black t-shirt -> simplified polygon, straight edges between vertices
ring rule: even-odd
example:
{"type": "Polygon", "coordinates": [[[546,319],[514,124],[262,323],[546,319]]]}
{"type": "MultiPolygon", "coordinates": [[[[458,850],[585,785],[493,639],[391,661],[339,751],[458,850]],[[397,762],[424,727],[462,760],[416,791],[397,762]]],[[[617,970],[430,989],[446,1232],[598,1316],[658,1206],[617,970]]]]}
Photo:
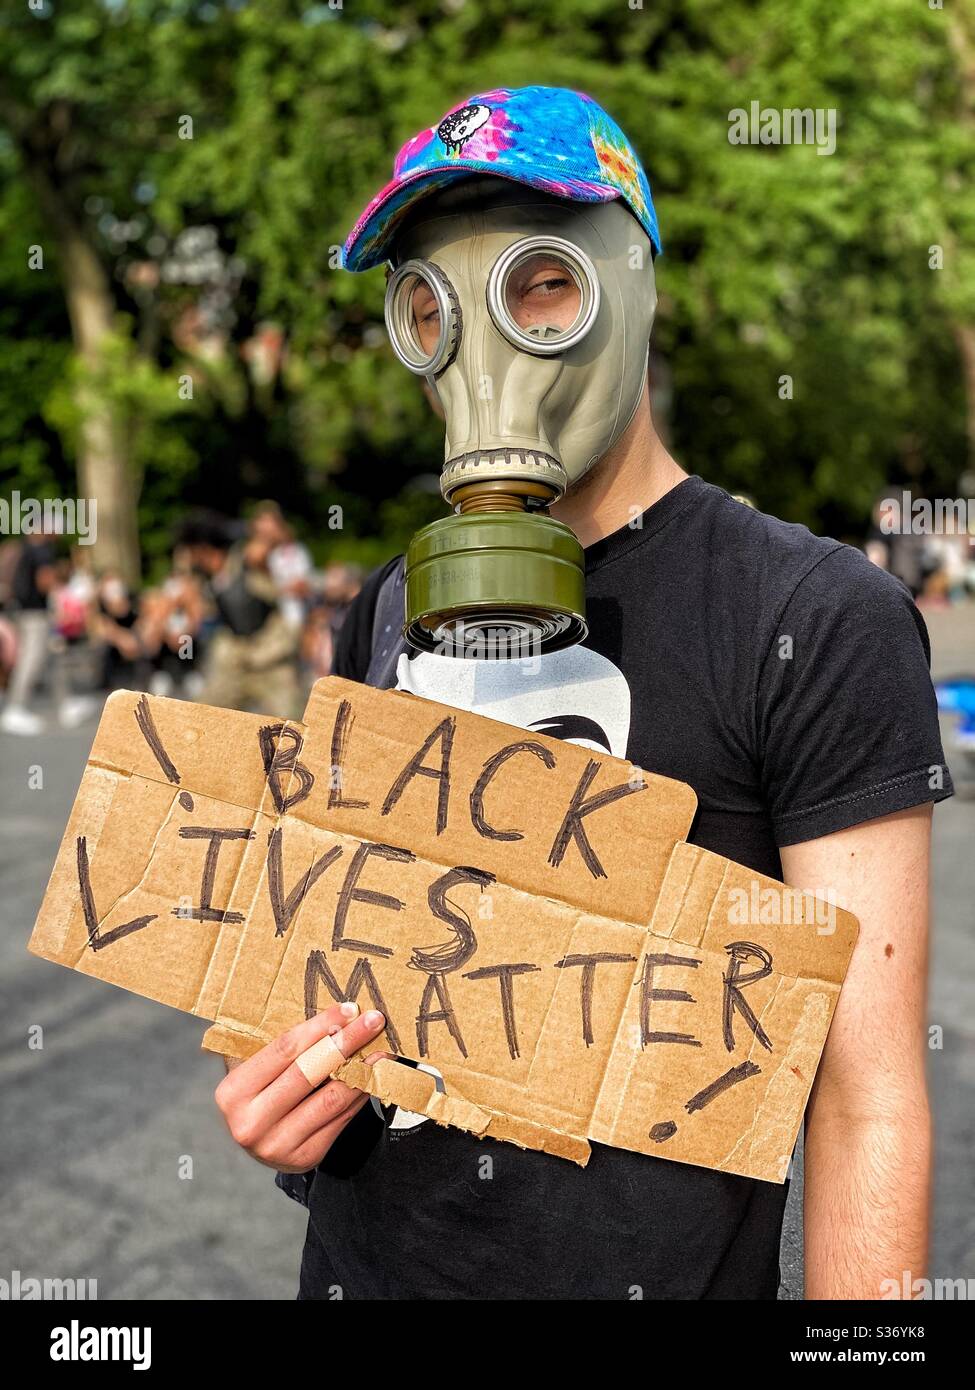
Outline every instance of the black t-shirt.
{"type": "MultiPolygon", "coordinates": [[[[584,646],[562,654],[534,709],[525,711],[524,677],[508,711],[498,697],[497,674],[482,673],[489,696],[478,695],[478,664],[425,655],[400,658],[399,685],[434,697],[440,680],[454,694],[467,681],[466,706],[540,730],[582,736],[642,768],[690,783],[700,801],[690,840],[772,877],[782,875],[778,847],[808,840],[951,793],[940,742],[924,624],[904,586],[852,548],[754,511],[695,476],[680,483],[636,521],[586,549],[588,638],[584,646]]],[[[312,1177],[300,1298],[346,1298],[585,1299],[653,1299],[775,1299],[785,1187],[596,1144],[587,1167],[399,1114],[370,1104],[359,1113],[312,1177]]],[[[342,628],[335,672],[361,681],[370,659],[377,591],[389,565],[368,583],[342,628]]]]}

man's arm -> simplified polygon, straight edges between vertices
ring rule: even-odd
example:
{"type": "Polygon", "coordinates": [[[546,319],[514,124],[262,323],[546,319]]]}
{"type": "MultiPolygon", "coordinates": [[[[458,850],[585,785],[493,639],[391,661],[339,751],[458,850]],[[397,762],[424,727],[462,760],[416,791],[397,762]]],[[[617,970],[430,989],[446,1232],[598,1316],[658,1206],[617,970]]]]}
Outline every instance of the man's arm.
{"type": "Polygon", "coordinates": [[[931,1137],[925,1074],[926,1044],[927,946],[931,805],[923,805],[781,850],[784,880],[793,887],[816,891],[833,890],[837,903],[859,917],[860,934],[836,1010],[806,1116],[804,1221],[806,1299],[881,1298],[886,1279],[902,1288],[905,1270],[912,1279],[923,1276],[927,1254],[931,1137]]]}

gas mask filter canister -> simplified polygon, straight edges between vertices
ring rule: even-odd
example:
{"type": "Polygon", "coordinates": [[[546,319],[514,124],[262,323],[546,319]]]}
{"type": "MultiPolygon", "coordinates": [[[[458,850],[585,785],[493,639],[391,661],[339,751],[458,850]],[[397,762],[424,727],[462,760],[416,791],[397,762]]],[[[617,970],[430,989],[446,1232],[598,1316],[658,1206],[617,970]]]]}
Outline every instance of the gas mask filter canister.
{"type": "Polygon", "coordinates": [[[453,513],[416,533],[406,554],[406,639],[418,649],[462,658],[509,659],[560,650],[586,637],[584,553],[574,533],[546,510],[620,438],[632,419],[645,386],[649,340],[656,300],[650,240],[622,203],[570,204],[498,179],[476,179],[437,195],[434,210],[397,239],[398,262],[388,276],[385,315],[393,350],[408,370],[425,377],[444,409],[446,434],[441,490],[453,513]]]}

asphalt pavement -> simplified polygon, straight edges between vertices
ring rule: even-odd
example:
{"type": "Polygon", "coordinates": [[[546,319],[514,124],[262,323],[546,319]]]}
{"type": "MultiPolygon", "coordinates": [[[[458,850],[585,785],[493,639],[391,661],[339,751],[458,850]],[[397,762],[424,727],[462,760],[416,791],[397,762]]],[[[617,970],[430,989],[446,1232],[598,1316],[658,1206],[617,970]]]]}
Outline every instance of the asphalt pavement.
{"type": "MultiPolygon", "coordinates": [[[[200,1051],[203,1022],[28,955],[26,946],[96,726],[94,719],[73,732],[52,731],[39,739],[0,737],[0,942],[2,1139],[0,1143],[0,1279],[19,1269],[21,1277],[95,1279],[98,1299],[294,1299],[304,1224],[303,1211],[274,1187],[273,1176],[234,1147],[212,1101],[222,1070],[221,1060],[200,1051]]],[[[930,1075],[938,1138],[932,1277],[975,1279],[975,1207],[971,1157],[975,1138],[975,771],[966,791],[935,811],[934,916],[930,1018],[942,1031],[942,1048],[931,1051],[930,1075]]],[[[936,676],[975,668],[975,605],[960,611],[927,613],[936,676]]],[[[800,1171],[792,1195],[783,1243],[783,1298],[801,1297],[800,1171]]],[[[956,779],[962,770],[945,725],[946,753],[956,779]]]]}

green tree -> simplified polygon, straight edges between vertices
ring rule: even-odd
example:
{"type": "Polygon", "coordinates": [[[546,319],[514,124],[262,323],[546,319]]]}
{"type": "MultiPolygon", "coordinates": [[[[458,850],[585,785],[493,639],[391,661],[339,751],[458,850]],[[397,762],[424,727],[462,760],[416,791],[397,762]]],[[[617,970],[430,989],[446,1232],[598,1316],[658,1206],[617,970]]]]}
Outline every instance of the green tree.
{"type": "MultiPolygon", "coordinates": [[[[291,0],[75,0],[71,6],[46,0],[40,16],[23,7],[0,16],[0,224],[5,232],[0,277],[19,305],[4,311],[18,401],[10,417],[30,436],[22,456],[29,475],[52,487],[77,458],[80,491],[99,497],[100,538],[132,568],[135,496],[141,486],[143,532],[161,556],[166,526],[184,505],[201,501],[231,511],[272,489],[324,552],[378,558],[439,507],[427,481],[440,470],[440,431],[416,384],[391,357],[382,325],[383,275],[350,276],[339,268],[339,247],[360,208],[387,178],[398,146],[473,91],[538,82],[585,89],[612,111],[646,160],[664,235],[656,341],[658,400],[673,447],[684,464],[790,518],[855,535],[885,482],[954,490],[975,434],[975,340],[972,17],[955,5],[936,11],[915,0],[736,0],[399,0],[345,0],[342,7],[291,0]],[[812,145],[731,145],[728,113],[751,105],[836,110],[836,152],[822,157],[812,145]],[[274,329],[285,335],[279,363],[264,379],[254,370],[253,343],[274,329]],[[25,269],[28,245],[49,249],[42,278],[25,269]],[[345,530],[328,531],[329,507],[343,507],[345,530]],[[211,324],[210,340],[185,328],[202,317],[211,324]],[[196,262],[185,244],[210,236],[196,262]],[[178,381],[190,377],[193,400],[180,398],[178,381]]],[[[0,427],[0,469],[17,452],[11,428],[0,427]]]]}

